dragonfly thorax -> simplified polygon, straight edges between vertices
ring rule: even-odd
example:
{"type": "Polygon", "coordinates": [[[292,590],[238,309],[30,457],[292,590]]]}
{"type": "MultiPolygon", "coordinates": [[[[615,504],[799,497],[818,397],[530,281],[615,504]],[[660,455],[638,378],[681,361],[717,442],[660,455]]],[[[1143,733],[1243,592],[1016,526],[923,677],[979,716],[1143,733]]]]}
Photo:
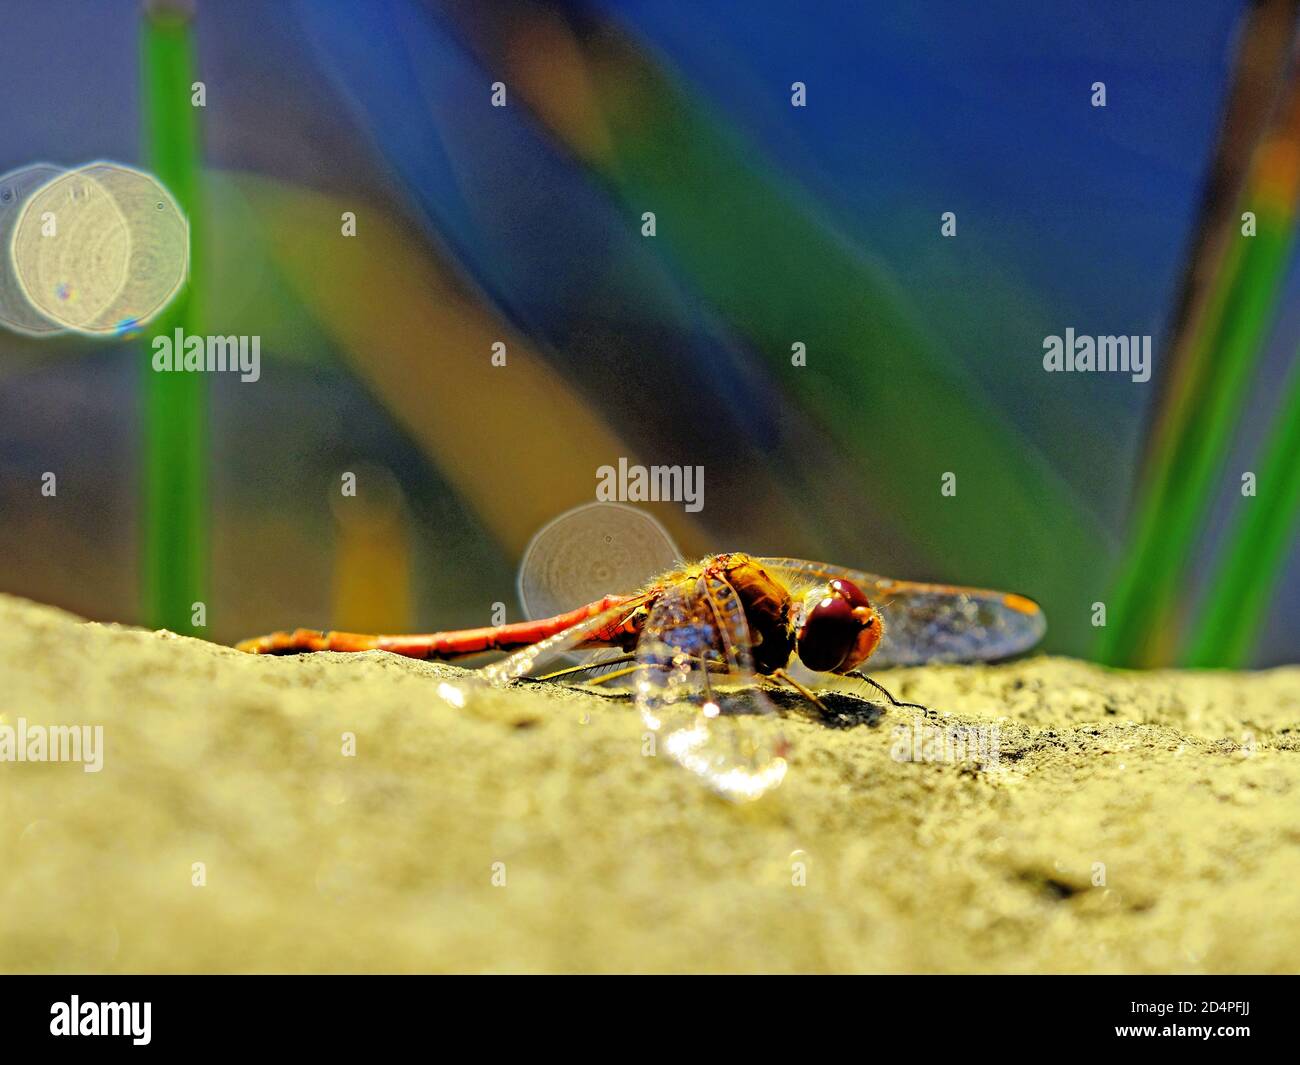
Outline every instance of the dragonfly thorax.
{"type": "Polygon", "coordinates": [[[742,554],[717,555],[711,562],[720,568],[741,601],[749,630],[755,672],[766,675],[787,666],[795,648],[793,605],[788,589],[772,577],[754,559],[742,554]]]}

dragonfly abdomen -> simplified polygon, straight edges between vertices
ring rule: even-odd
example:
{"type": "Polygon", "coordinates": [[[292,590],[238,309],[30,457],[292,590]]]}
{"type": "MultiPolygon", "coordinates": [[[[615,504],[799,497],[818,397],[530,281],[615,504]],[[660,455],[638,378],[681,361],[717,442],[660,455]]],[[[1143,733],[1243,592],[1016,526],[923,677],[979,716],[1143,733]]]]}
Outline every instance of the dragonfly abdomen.
{"type": "MultiPolygon", "coordinates": [[[[644,595],[607,595],[602,599],[553,617],[479,628],[410,635],[379,635],[300,629],[244,641],[238,645],[239,649],[252,653],[281,655],[323,651],[356,652],[370,650],[381,650],[417,659],[447,660],[490,651],[512,651],[538,643],[584,621],[624,604],[628,605],[630,615],[635,613],[633,607],[645,599],[644,595]]],[[[584,645],[592,647],[617,645],[634,642],[638,629],[636,617],[622,616],[589,637],[584,645]]]]}

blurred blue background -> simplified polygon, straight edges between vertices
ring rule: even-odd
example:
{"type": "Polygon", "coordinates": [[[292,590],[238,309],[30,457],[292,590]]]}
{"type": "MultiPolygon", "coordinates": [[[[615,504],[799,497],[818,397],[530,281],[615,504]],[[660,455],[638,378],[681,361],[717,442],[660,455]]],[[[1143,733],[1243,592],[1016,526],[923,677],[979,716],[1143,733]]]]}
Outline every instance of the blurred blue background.
{"type": "MultiPolygon", "coordinates": [[[[588,3],[198,0],[190,30],[207,104],[199,111],[204,223],[195,250],[201,332],[261,336],[262,379],[212,378],[208,392],[208,637],[223,641],[286,626],[428,629],[487,623],[498,600],[515,616],[514,572],[529,537],[555,515],[594,497],[597,467],[628,461],[705,467],[705,508],[647,504],[689,555],[727,549],[822,559],[899,576],[1001,587],[1037,598],[1049,614],[1048,650],[1086,655],[1094,649],[1093,603],[1107,600],[1127,543],[1178,306],[1223,125],[1248,5],[1227,2],[770,4],[657,0],[588,3]],[[1078,333],[1154,335],[1153,379],[1042,372],[1043,338],[1072,326],[1078,333]],[[337,505],[341,472],[359,471],[364,509],[337,505]],[[357,215],[357,237],[340,235],[342,212],[357,215]],[[940,495],[943,473],[957,473],[957,496],[940,495]],[[956,237],[941,236],[941,214],[956,213],[956,237]],[[1107,106],[1092,107],[1093,83],[1106,83],[1107,106]],[[805,83],[807,106],[792,107],[793,83],[805,83]],[[806,345],[807,366],[791,365],[793,344],[806,345]],[[507,366],[491,365],[495,342],[507,347],[507,366]]],[[[0,588],[104,620],[150,622],[140,598],[145,340],[32,339],[0,331],[0,588]],[[59,471],[56,499],[38,491],[45,470],[59,471]]],[[[0,46],[0,172],[38,161],[149,163],[141,71],[142,6],[134,0],[8,0],[0,46]]],[[[1291,254],[1214,507],[1197,547],[1196,579],[1210,569],[1300,340],[1300,270],[1291,254]]],[[[1251,661],[1295,661],[1300,643],[1300,555],[1292,544],[1251,661]]]]}

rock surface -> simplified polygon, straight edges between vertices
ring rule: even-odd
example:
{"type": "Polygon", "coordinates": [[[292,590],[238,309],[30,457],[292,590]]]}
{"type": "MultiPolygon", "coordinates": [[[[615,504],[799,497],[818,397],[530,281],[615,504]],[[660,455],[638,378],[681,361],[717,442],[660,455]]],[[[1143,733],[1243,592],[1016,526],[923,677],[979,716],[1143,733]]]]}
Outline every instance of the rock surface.
{"type": "Polygon", "coordinates": [[[551,684],[514,687],[459,710],[438,694],[463,671],[379,654],[260,658],[170,634],[86,623],[54,609],[0,596],[0,725],[102,724],[104,768],[93,774],[74,764],[0,761],[0,972],[500,971],[1276,972],[1300,969],[1300,667],[1255,674],[1116,673],[1067,659],[1037,658],[1007,665],[897,670],[877,676],[900,697],[933,706],[927,726],[997,728],[997,762],[896,759],[914,712],[892,708],[826,725],[791,711],[778,723],[793,744],[786,783],[758,803],[733,807],[662,758],[643,757],[641,719],[626,700],[551,684]]]}

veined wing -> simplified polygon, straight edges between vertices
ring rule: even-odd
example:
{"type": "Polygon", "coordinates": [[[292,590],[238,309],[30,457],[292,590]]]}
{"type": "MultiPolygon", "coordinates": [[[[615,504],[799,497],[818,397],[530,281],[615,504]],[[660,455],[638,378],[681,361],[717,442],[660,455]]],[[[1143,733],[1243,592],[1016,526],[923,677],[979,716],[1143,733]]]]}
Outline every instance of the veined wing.
{"type": "Polygon", "coordinates": [[[762,558],[755,560],[772,574],[796,589],[838,578],[846,579],[858,585],[884,619],[884,636],[866,668],[941,662],[984,661],[1009,657],[1034,647],[1046,632],[1046,619],[1037,604],[1022,596],[990,590],[897,580],[839,566],[786,558],[762,558]]]}
{"type": "Polygon", "coordinates": [[[503,686],[555,661],[568,652],[581,649],[612,634],[615,629],[649,599],[651,595],[647,594],[619,604],[575,624],[480,670],[478,676],[493,686],[503,686]]]}
{"type": "Polygon", "coordinates": [[[705,781],[713,790],[732,801],[753,800],[782,782],[787,766],[783,753],[785,745],[773,707],[758,689],[750,652],[750,637],[741,602],[732,587],[721,577],[702,576],[693,582],[671,585],[660,594],[645,622],[637,648],[638,667],[634,687],[636,703],[647,726],[659,735],[659,748],[705,781]]]}

